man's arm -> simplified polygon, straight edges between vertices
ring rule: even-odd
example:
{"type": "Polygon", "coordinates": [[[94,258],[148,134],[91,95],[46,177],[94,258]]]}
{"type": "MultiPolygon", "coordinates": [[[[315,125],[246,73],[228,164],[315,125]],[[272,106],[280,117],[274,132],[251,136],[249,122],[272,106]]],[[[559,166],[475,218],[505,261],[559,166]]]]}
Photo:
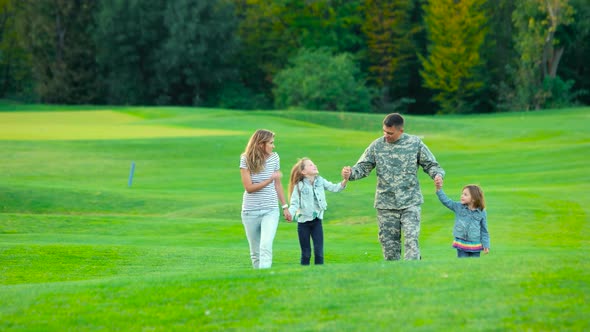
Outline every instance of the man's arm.
{"type": "Polygon", "coordinates": [[[356,180],[361,179],[368,176],[375,167],[376,165],[375,159],[375,155],[373,149],[373,144],[371,144],[364,152],[361,156],[357,162],[351,169],[349,180],[352,181],[356,180]]]}
{"type": "Polygon", "coordinates": [[[442,180],[445,175],[445,171],[439,164],[434,156],[427,146],[422,142],[421,143],[419,154],[419,165],[423,168],[424,172],[428,174],[434,180],[439,174],[442,180]]]}

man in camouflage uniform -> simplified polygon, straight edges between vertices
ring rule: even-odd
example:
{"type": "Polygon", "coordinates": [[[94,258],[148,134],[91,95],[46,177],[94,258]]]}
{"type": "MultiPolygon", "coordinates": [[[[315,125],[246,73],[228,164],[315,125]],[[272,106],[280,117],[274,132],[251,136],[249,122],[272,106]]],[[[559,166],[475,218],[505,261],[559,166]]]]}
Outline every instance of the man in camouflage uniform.
{"type": "Polygon", "coordinates": [[[420,231],[421,205],[424,201],[420,188],[417,174],[420,166],[435,182],[441,183],[445,173],[431,152],[419,137],[404,133],[404,119],[399,113],[393,113],[386,116],[383,121],[383,128],[384,136],[377,139],[370,144],[353,168],[347,166],[342,169],[343,176],[350,174],[350,181],[358,180],[369,175],[372,170],[376,168],[377,184],[374,206],[377,210],[379,233],[379,238],[385,260],[399,260],[401,256],[401,235],[403,231],[405,251],[404,260],[417,260],[421,258],[418,239],[420,231]]]}

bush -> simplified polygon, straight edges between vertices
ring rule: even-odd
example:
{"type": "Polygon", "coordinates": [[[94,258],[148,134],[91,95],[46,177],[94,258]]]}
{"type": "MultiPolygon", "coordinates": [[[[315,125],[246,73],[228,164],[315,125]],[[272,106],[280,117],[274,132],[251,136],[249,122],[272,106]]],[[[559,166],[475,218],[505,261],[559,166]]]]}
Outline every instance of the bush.
{"type": "Polygon", "coordinates": [[[229,83],[224,85],[223,89],[219,93],[217,106],[222,108],[252,110],[265,109],[269,109],[272,107],[272,103],[269,98],[262,93],[256,93],[242,84],[238,83],[229,83]]]}
{"type": "Polygon", "coordinates": [[[333,56],[330,51],[323,49],[312,50],[302,49],[290,62],[290,66],[277,73],[273,81],[275,85],[273,92],[275,100],[275,106],[282,109],[289,108],[301,108],[311,110],[366,112],[371,111],[371,92],[364,84],[365,82],[358,67],[349,54],[345,53],[333,56]]]}
{"type": "Polygon", "coordinates": [[[543,82],[543,89],[547,94],[547,98],[545,104],[545,108],[561,108],[575,106],[578,97],[587,93],[585,90],[575,91],[571,91],[575,82],[572,80],[563,81],[560,77],[556,76],[557,77],[546,77],[543,82]]]}

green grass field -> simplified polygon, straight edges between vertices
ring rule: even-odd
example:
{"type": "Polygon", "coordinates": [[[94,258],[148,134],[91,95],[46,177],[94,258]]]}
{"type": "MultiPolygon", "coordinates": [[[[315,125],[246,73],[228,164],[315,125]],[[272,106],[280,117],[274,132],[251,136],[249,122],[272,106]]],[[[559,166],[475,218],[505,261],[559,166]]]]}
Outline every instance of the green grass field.
{"type": "Polygon", "coordinates": [[[468,116],[406,117],[406,132],[422,136],[446,171],[445,192],[457,200],[464,184],[477,183],[485,190],[492,246],[490,254],[478,259],[459,260],[451,246],[454,215],[437,201],[432,181],[421,171],[420,177],[425,199],[420,240],[423,260],[387,262],[382,259],[373,204],[375,176],[350,183],[345,191],[327,196],[329,208],[324,218],[326,265],[301,267],[295,224],[281,222],[275,239],[273,269],[252,270],[240,214],[242,186],[239,174],[239,156],[253,131],[263,127],[277,133],[275,144],[286,176],[298,157],[311,157],[325,178],[338,182],[342,166],[354,164],[368,144],[380,134],[383,115],[294,111],[237,111],[187,108],[75,107],[0,104],[0,331],[189,331],[582,331],[590,329],[590,265],[587,257],[590,241],[590,108],[468,116]],[[132,187],[127,186],[132,161],[136,166],[132,187]]]}

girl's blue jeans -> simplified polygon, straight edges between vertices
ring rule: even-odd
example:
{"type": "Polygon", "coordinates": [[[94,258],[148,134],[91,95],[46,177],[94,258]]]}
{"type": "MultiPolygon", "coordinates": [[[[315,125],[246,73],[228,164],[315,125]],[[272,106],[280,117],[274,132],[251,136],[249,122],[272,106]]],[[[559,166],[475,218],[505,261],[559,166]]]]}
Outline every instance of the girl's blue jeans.
{"type": "Polygon", "coordinates": [[[480,257],[481,252],[470,252],[459,249],[457,249],[457,257],[460,258],[467,258],[471,257],[475,258],[480,257]]]}
{"type": "Polygon", "coordinates": [[[314,262],[316,265],[320,265],[324,263],[324,254],[323,250],[324,244],[322,220],[316,217],[315,219],[304,223],[298,223],[298,233],[301,250],[301,265],[309,265],[311,258],[311,248],[310,237],[313,242],[314,252],[314,262]]]}

